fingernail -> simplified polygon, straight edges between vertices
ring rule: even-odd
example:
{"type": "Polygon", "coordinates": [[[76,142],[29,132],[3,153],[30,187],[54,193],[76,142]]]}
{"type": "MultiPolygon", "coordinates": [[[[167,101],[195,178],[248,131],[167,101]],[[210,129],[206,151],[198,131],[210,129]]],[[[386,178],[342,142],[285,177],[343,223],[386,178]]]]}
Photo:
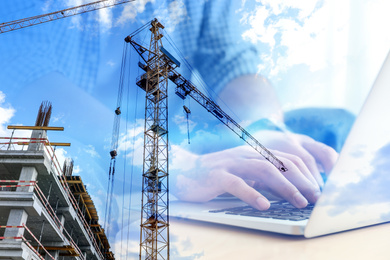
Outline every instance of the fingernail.
{"type": "Polygon", "coordinates": [[[295,197],[293,197],[297,207],[300,208],[306,207],[308,203],[308,202],[305,197],[304,197],[298,192],[296,192],[294,196],[295,197]]]}
{"type": "Polygon", "coordinates": [[[270,205],[269,201],[262,197],[258,197],[256,200],[257,209],[262,210],[267,210],[270,206],[270,205]]]}

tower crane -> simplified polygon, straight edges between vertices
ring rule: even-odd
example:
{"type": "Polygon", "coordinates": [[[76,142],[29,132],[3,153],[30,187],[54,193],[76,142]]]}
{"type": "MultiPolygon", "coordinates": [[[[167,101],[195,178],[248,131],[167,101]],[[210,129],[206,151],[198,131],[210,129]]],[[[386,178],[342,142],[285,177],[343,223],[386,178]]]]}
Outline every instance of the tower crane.
{"type": "Polygon", "coordinates": [[[176,85],[175,93],[183,100],[188,96],[196,101],[258,152],[281,172],[288,171],[283,163],[227,114],[213,101],[196,88],[193,84],[177,72],[176,68],[180,67],[180,62],[164,48],[162,42],[164,26],[155,18],[150,25],[151,37],[149,47],[142,46],[134,40],[135,32],[125,38],[125,42],[130,43],[142,59],[137,65],[146,72],[137,78],[136,84],[145,91],[144,154],[143,160],[141,226],[140,237],[140,260],[145,253],[144,259],[169,259],[169,223],[168,168],[168,80],[176,85]]]}
{"type": "Polygon", "coordinates": [[[86,4],[77,6],[45,14],[21,19],[8,22],[0,23],[0,34],[40,24],[60,19],[80,14],[98,10],[99,9],[110,7],[117,5],[135,1],[136,0],[101,0],[93,2],[86,4]]]}

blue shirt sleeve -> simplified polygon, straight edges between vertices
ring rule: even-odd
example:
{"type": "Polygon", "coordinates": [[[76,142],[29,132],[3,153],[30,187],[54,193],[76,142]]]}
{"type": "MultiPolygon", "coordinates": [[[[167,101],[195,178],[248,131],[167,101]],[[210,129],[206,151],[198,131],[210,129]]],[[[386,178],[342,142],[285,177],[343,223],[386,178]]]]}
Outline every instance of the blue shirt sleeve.
{"type": "Polygon", "coordinates": [[[192,66],[199,72],[207,86],[213,90],[214,94],[218,95],[219,93],[228,82],[241,75],[257,73],[257,67],[260,62],[259,52],[253,44],[242,39],[243,30],[240,21],[240,14],[238,11],[241,7],[241,1],[233,0],[222,0],[200,1],[186,0],[185,4],[187,16],[177,27],[174,38],[178,43],[179,48],[183,50],[184,55],[192,66]]]}

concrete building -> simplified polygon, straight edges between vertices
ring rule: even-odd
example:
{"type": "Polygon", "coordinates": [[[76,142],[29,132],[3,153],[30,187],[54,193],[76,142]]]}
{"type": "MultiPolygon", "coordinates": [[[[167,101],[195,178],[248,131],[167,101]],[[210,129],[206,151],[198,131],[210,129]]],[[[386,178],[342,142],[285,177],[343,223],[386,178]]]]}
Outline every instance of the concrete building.
{"type": "Polygon", "coordinates": [[[63,165],[60,165],[55,155],[55,146],[65,144],[57,143],[50,143],[46,137],[48,130],[59,130],[46,126],[36,126],[34,127],[13,127],[14,131],[11,137],[3,137],[0,146],[0,259],[10,259],[14,260],[25,259],[31,260],[40,259],[98,259],[115,259],[106,236],[99,223],[99,219],[94,205],[80,177],[71,175],[73,163],[69,161],[63,165]],[[30,138],[17,137],[15,133],[22,131],[17,128],[26,129],[34,129],[30,138]]]}

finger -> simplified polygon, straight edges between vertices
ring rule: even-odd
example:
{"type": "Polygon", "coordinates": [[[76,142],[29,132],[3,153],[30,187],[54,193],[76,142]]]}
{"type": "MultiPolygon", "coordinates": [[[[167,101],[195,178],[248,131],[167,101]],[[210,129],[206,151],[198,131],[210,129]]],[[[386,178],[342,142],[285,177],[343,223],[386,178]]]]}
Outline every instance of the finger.
{"type": "Polygon", "coordinates": [[[313,176],[308,168],[301,158],[295,155],[281,152],[277,151],[273,151],[276,156],[281,156],[279,157],[285,158],[292,162],[298,169],[298,171],[302,173],[315,187],[319,188],[319,186],[316,180],[313,176]]]}
{"type": "Polygon", "coordinates": [[[324,182],[321,175],[319,170],[315,159],[308,151],[303,148],[299,146],[292,152],[292,153],[300,158],[309,170],[311,174],[314,178],[320,187],[322,188],[324,184],[324,182]]]}
{"type": "Polygon", "coordinates": [[[244,180],[248,186],[253,187],[255,187],[253,186],[257,183],[256,182],[252,180],[244,179],[244,180]]]}
{"type": "Polygon", "coordinates": [[[270,202],[261,194],[251,187],[241,178],[227,172],[223,171],[224,172],[220,172],[221,182],[220,184],[224,190],[224,191],[229,193],[235,196],[255,208],[259,210],[267,210],[270,206],[270,202]]]}
{"type": "Polygon", "coordinates": [[[317,183],[314,183],[304,176],[301,171],[294,162],[282,158],[282,160],[284,159],[285,164],[288,169],[289,170],[283,173],[283,174],[286,179],[294,185],[305,198],[307,198],[310,203],[315,203],[318,199],[321,193],[320,188],[317,183]]]}
{"type": "MultiPolygon", "coordinates": [[[[276,150],[271,152],[278,157],[285,158],[289,160],[289,161],[293,163],[294,167],[298,168],[293,171],[289,171],[287,175],[291,178],[286,178],[295,185],[301,192],[305,190],[304,196],[309,199],[310,203],[315,203],[319,197],[320,187],[316,180],[311,173],[304,162],[299,157],[295,155],[282,152],[276,150]],[[292,179],[291,176],[291,172],[294,173],[292,179]],[[295,184],[299,183],[299,187],[295,184]]],[[[289,168],[291,167],[286,167],[289,168]]]]}
{"type": "MultiPolygon", "coordinates": [[[[301,158],[304,163],[309,170],[311,174],[314,178],[320,187],[323,187],[324,183],[316,162],[315,158],[304,148],[303,147],[301,143],[305,136],[301,135],[296,135],[288,132],[286,133],[285,134],[285,141],[289,140],[288,141],[288,143],[283,145],[283,152],[293,154],[301,158]]],[[[275,147],[276,149],[279,150],[279,149],[275,147]]],[[[312,138],[306,137],[310,139],[312,138]]]]}
{"type": "Polygon", "coordinates": [[[303,147],[311,154],[315,157],[315,158],[321,165],[325,171],[326,174],[329,174],[334,165],[337,160],[338,156],[338,153],[332,148],[320,142],[313,140],[310,141],[305,138],[305,139],[302,143],[303,147]]]}
{"type": "MultiPolygon", "coordinates": [[[[261,182],[265,185],[274,193],[285,199],[298,208],[302,208],[307,206],[308,201],[292,183],[275,167],[267,161],[263,160],[253,159],[249,159],[245,161],[245,169],[242,170],[246,172],[239,173],[239,176],[261,182]]],[[[315,187],[303,174],[299,171],[297,167],[293,167],[293,163],[289,162],[284,158],[280,158],[291,168],[288,171],[292,178],[303,179],[304,181],[300,180],[296,180],[297,183],[304,183],[309,187],[315,187]]],[[[303,185],[300,184],[301,188],[306,192],[309,188],[303,188],[303,185]]],[[[307,192],[308,195],[311,192],[307,192]]]]}
{"type": "MultiPolygon", "coordinates": [[[[302,177],[295,174],[294,181],[301,183],[299,191],[305,190],[306,192],[305,197],[308,198],[311,203],[315,203],[319,195],[320,185],[322,187],[324,183],[320,173],[318,170],[314,157],[309,154],[305,149],[301,148],[297,142],[297,146],[290,150],[295,150],[295,153],[299,154],[305,159],[305,163],[301,158],[294,154],[285,153],[277,150],[272,150],[273,154],[279,157],[285,158],[294,163],[294,164],[298,169],[294,169],[294,173],[298,173],[303,175],[302,177]],[[305,176],[313,185],[308,184],[304,179],[305,176]],[[308,167],[312,168],[311,172],[308,167]]],[[[254,156],[251,149],[248,153],[244,153],[247,159],[253,159],[258,158],[258,155],[254,156]]]]}

